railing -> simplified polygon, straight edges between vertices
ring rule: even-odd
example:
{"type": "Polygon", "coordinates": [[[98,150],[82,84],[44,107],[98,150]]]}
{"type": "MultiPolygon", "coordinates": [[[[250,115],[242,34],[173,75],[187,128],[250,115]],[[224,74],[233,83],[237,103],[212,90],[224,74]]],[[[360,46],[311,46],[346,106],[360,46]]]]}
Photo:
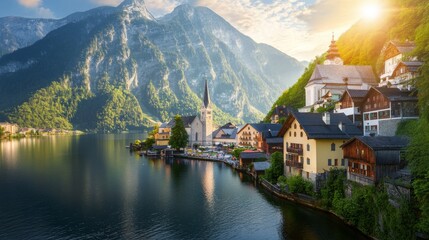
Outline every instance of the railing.
{"type": "Polygon", "coordinates": [[[361,169],[349,167],[348,170],[351,174],[352,173],[368,177],[373,178],[374,178],[374,173],[373,171],[361,169]]]}
{"type": "Polygon", "coordinates": [[[286,160],[286,166],[292,166],[290,167],[301,168],[302,170],[303,166],[303,162],[299,162],[290,160],[286,160]]]}
{"type": "Polygon", "coordinates": [[[291,153],[295,153],[301,155],[303,155],[303,149],[301,148],[296,148],[288,147],[287,150],[287,152],[291,153]]]}

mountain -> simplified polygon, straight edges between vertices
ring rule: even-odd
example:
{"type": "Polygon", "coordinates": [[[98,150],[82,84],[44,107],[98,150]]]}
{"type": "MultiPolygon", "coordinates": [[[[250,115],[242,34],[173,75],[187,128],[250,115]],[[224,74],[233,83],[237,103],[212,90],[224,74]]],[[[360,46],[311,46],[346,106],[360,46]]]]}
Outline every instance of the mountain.
{"type": "MultiPolygon", "coordinates": [[[[208,8],[183,5],[178,7],[171,13],[159,19],[155,19],[147,10],[142,0],[126,0],[116,8],[110,7],[97,8],[84,13],[73,14],[64,19],[50,22],[54,29],[30,46],[19,49],[0,58],[0,110],[11,119],[25,125],[30,125],[33,118],[21,116],[32,114],[23,110],[23,106],[38,106],[34,99],[42,100],[43,90],[59,97],[50,99],[64,107],[66,102],[73,103],[68,115],[56,114],[68,126],[109,130],[116,127],[113,122],[118,121],[121,129],[126,128],[131,121],[124,123],[123,118],[113,114],[115,108],[127,103],[128,107],[147,123],[152,119],[165,121],[175,114],[195,114],[201,104],[204,82],[207,78],[215,112],[215,121],[219,123],[229,120],[259,121],[283,88],[290,86],[303,70],[303,66],[296,60],[265,44],[258,44],[238,31],[227,22],[208,8]],[[79,101],[61,101],[64,91],[56,92],[59,86],[52,86],[56,82],[70,90],[66,98],[78,97],[79,101]],[[107,116],[111,116],[110,124],[99,124],[106,121],[107,116]],[[123,97],[121,101],[117,100],[119,95],[123,97]]],[[[41,118],[38,122],[46,122],[50,120],[41,118]]]]}

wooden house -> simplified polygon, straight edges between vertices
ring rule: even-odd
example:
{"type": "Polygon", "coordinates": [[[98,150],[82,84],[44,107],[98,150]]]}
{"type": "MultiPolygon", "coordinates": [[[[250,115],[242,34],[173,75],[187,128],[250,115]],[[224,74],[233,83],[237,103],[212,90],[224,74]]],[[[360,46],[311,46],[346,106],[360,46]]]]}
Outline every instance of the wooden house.
{"type": "Polygon", "coordinates": [[[394,136],[394,137],[379,136],[375,137],[365,136],[358,136],[360,137],[355,137],[349,140],[341,146],[343,150],[343,154],[348,163],[348,167],[347,176],[348,180],[354,181],[366,185],[376,184],[386,177],[391,177],[404,165],[404,161],[401,157],[401,153],[408,144],[408,139],[401,137],[394,136]]]}
{"type": "Polygon", "coordinates": [[[239,165],[241,168],[245,168],[249,167],[251,163],[261,161],[266,161],[268,158],[266,154],[262,152],[257,151],[253,151],[247,150],[248,151],[241,152],[239,158],[239,165]]]}
{"type": "Polygon", "coordinates": [[[347,89],[336,104],[335,111],[337,113],[344,113],[347,117],[348,115],[349,119],[359,127],[362,127],[362,109],[361,107],[366,95],[368,92],[368,90],[361,90],[347,89]]]}
{"type": "Polygon", "coordinates": [[[253,163],[252,172],[256,178],[260,176],[260,175],[264,175],[266,170],[269,168],[270,168],[270,162],[266,161],[262,162],[255,162],[253,163]]]}
{"type": "Polygon", "coordinates": [[[279,121],[283,122],[286,119],[289,114],[290,111],[292,111],[292,108],[290,107],[284,106],[286,105],[278,106],[276,105],[270,119],[271,119],[271,123],[275,124],[281,122],[279,121]]]}
{"type": "Polygon", "coordinates": [[[394,136],[399,123],[405,119],[417,119],[419,115],[417,101],[418,101],[416,92],[412,91],[397,89],[399,88],[375,87],[369,90],[362,103],[363,121],[363,125],[364,135],[394,136]]]}

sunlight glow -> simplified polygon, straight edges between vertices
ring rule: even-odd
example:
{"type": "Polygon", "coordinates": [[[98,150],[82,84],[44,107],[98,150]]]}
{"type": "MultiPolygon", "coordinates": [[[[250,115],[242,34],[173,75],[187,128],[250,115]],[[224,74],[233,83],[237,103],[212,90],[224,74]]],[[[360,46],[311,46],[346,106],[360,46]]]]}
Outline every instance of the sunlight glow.
{"type": "Polygon", "coordinates": [[[362,7],[361,12],[362,18],[369,20],[373,20],[377,18],[381,13],[381,9],[379,5],[375,4],[369,4],[362,7]]]}

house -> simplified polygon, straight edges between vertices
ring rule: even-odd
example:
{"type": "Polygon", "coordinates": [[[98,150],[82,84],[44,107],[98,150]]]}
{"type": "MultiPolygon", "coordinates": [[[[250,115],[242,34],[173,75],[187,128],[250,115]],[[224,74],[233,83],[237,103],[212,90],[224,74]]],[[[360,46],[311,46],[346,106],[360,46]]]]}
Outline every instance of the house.
{"type": "Polygon", "coordinates": [[[265,174],[265,169],[266,171],[269,167],[270,169],[270,163],[267,161],[263,161],[265,162],[255,162],[253,163],[252,172],[253,173],[255,177],[259,177],[261,175],[265,174]]]}
{"type": "Polygon", "coordinates": [[[300,175],[308,179],[318,188],[318,179],[327,171],[332,167],[344,168],[347,166],[343,157],[343,153],[340,147],[346,141],[355,136],[360,136],[362,133],[344,113],[310,113],[292,112],[287,119],[279,133],[283,138],[284,146],[285,176],[300,175]]]}
{"type": "Polygon", "coordinates": [[[369,90],[362,104],[364,135],[369,135],[394,136],[398,125],[402,121],[406,119],[417,119],[419,115],[418,108],[418,101],[416,91],[401,90],[397,88],[375,87],[369,90]]]}
{"type": "Polygon", "coordinates": [[[270,118],[271,119],[271,123],[275,124],[281,122],[282,122],[286,119],[289,114],[289,112],[293,109],[290,107],[288,107],[284,105],[280,106],[277,106],[277,104],[270,118]]]}
{"type": "Polygon", "coordinates": [[[242,146],[252,147],[260,149],[262,149],[262,141],[258,141],[258,136],[260,133],[272,131],[279,131],[281,127],[281,125],[279,124],[263,123],[249,123],[245,125],[237,132],[237,145],[242,146]]]}
{"type": "Polygon", "coordinates": [[[203,125],[200,119],[196,116],[183,116],[182,119],[184,123],[185,129],[188,135],[188,147],[192,147],[196,144],[201,145],[202,141],[201,137],[203,136],[202,131],[203,125]]]}
{"type": "Polygon", "coordinates": [[[371,185],[379,183],[384,177],[393,177],[397,171],[403,167],[404,163],[404,159],[401,158],[401,153],[408,144],[408,139],[403,137],[391,136],[378,136],[374,137],[366,136],[358,136],[349,140],[341,146],[343,150],[343,154],[348,163],[347,179],[365,185],[371,185]]]}
{"type": "Polygon", "coordinates": [[[348,115],[349,119],[359,127],[362,127],[362,104],[368,91],[369,90],[361,90],[347,89],[343,94],[337,103],[335,108],[335,112],[338,113],[344,113],[347,117],[348,115]]]}
{"type": "Polygon", "coordinates": [[[160,125],[157,133],[155,133],[155,145],[158,146],[168,146],[171,133],[171,129],[174,125],[174,120],[169,121],[171,122],[167,122],[163,123],[160,125]]]}
{"type": "Polygon", "coordinates": [[[262,131],[257,134],[257,149],[269,155],[275,152],[283,152],[283,138],[277,136],[281,127],[281,125],[277,124],[275,128],[262,131]]]}
{"type": "Polygon", "coordinates": [[[255,162],[266,161],[268,158],[266,154],[262,152],[256,151],[255,151],[248,150],[241,152],[239,156],[239,167],[244,168],[245,168],[249,167],[251,163],[255,162]]]}
{"type": "Polygon", "coordinates": [[[221,144],[224,145],[236,145],[236,138],[238,130],[238,127],[233,124],[229,122],[216,130],[212,133],[213,138],[213,142],[217,145],[221,144]]]}
{"type": "Polygon", "coordinates": [[[372,86],[377,86],[378,83],[371,66],[343,65],[343,63],[338,52],[334,39],[333,38],[328,53],[327,58],[323,65],[316,65],[316,66],[305,88],[306,107],[299,110],[303,112],[307,112],[314,108],[313,105],[324,100],[321,98],[329,93],[331,101],[338,101],[346,89],[368,90],[372,86]]]}
{"type": "Polygon", "coordinates": [[[5,122],[0,122],[0,128],[1,126],[4,130],[4,133],[11,134],[16,134],[19,130],[19,126],[16,124],[5,122]]]}
{"type": "Polygon", "coordinates": [[[380,76],[380,80],[379,87],[386,87],[409,88],[409,80],[414,78],[419,75],[418,69],[423,64],[417,60],[417,58],[409,55],[415,48],[414,42],[406,41],[407,42],[392,41],[388,41],[383,48],[381,54],[384,58],[384,70],[380,76]]]}

